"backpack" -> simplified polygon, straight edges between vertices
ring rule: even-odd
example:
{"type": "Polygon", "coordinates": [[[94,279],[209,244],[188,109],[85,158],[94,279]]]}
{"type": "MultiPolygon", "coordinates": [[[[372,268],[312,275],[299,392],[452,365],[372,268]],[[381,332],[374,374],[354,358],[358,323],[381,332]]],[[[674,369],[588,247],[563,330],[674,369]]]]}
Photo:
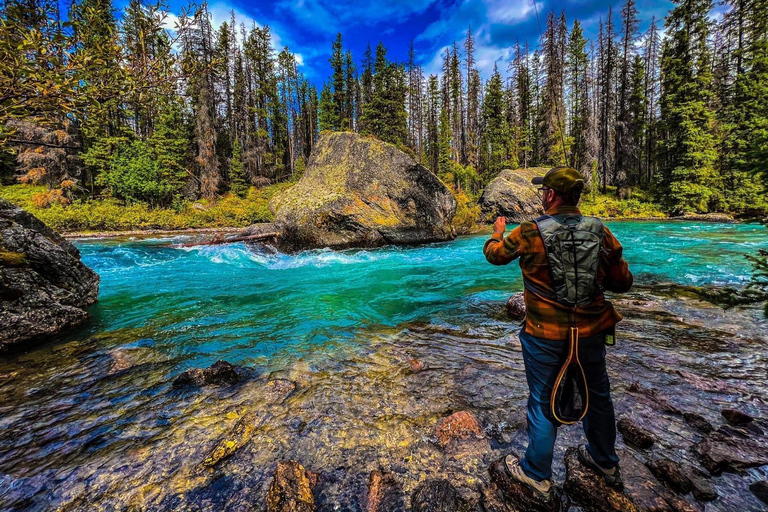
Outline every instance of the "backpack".
{"type": "Polygon", "coordinates": [[[602,290],[597,280],[597,276],[603,244],[604,230],[603,223],[597,218],[579,215],[544,215],[532,221],[537,225],[543,241],[550,270],[550,275],[554,293],[542,290],[526,280],[525,287],[541,296],[571,307],[583,306],[590,303],[602,290]]]}

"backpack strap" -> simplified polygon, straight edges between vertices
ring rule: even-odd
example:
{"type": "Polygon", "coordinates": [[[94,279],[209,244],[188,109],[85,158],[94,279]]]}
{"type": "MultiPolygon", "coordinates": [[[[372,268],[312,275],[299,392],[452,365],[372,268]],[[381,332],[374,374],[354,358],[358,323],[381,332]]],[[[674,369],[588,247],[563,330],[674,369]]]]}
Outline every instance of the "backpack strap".
{"type": "MultiPolygon", "coordinates": [[[[536,218],[532,221],[536,226],[545,249],[545,256],[548,262],[549,260],[548,248],[543,234],[542,225],[548,222],[557,222],[553,217],[547,214],[545,214],[536,218]]],[[[534,284],[529,280],[524,277],[523,279],[525,288],[529,291],[543,298],[556,301],[557,297],[554,293],[544,290],[534,284]]],[[[550,270],[550,280],[552,280],[551,269],[550,270]]]]}

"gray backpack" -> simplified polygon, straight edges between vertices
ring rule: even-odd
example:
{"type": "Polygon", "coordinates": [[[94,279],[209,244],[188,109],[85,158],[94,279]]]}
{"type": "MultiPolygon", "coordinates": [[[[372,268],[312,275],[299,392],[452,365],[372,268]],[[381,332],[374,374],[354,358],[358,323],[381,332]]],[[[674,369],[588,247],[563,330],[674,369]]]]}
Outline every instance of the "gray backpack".
{"type": "Polygon", "coordinates": [[[571,307],[583,306],[592,302],[598,293],[602,291],[597,279],[600,257],[603,246],[604,229],[603,224],[599,219],[580,215],[560,215],[554,216],[544,215],[533,221],[537,225],[545,247],[554,293],[542,290],[526,280],[525,287],[541,296],[571,307]]]}

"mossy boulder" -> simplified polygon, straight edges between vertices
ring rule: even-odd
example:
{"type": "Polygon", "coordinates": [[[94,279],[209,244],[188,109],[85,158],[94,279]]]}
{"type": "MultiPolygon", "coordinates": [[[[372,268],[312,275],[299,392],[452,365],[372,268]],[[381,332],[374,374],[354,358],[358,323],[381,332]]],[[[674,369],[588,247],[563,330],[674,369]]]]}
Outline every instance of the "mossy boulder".
{"type": "Polygon", "coordinates": [[[479,201],[484,222],[494,221],[497,216],[506,216],[508,221],[517,223],[537,217],[543,213],[541,202],[536,193],[537,186],[531,184],[531,178],[538,176],[543,176],[548,170],[547,168],[535,167],[534,168],[520,169],[513,170],[509,169],[504,170],[494,179],[486,187],[479,201]]]}
{"type": "Polygon", "coordinates": [[[450,224],[458,205],[452,194],[438,178],[410,156],[393,145],[349,132],[323,132],[314,147],[304,174],[296,185],[272,198],[270,208],[275,214],[274,223],[280,233],[278,244],[283,251],[323,247],[339,249],[353,247],[373,247],[391,244],[412,244],[433,242],[454,239],[455,231],[450,224]]]}
{"type": "Polygon", "coordinates": [[[100,277],[80,261],[80,254],[77,248],[30,214],[6,201],[0,199],[0,352],[16,347],[23,347],[30,342],[52,336],[67,328],[83,323],[88,316],[84,308],[96,301],[100,277]]]}

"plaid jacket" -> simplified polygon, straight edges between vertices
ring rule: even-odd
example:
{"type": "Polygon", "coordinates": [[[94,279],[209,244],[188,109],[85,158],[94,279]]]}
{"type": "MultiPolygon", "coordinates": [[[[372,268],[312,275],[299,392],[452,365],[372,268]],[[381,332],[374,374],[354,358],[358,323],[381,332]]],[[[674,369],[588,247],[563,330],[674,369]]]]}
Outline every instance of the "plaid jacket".
{"type": "MultiPolygon", "coordinates": [[[[622,318],[601,292],[589,305],[576,308],[574,316],[570,307],[561,304],[556,301],[539,296],[526,289],[524,293],[526,309],[526,332],[537,337],[554,340],[566,340],[569,328],[574,321],[581,338],[597,334],[615,325],[622,318]]],[[[523,276],[536,287],[553,293],[548,263],[542,238],[535,223],[527,221],[514,228],[505,239],[502,234],[495,233],[485,242],[483,250],[486,260],[495,265],[505,265],[518,258],[523,276]]],[[[633,277],[623,256],[622,246],[606,226],[600,264],[598,272],[598,281],[605,290],[621,293],[629,290],[633,283],[633,277]]],[[[571,206],[560,206],[549,210],[546,214],[580,214],[579,208],[571,206]]]]}

